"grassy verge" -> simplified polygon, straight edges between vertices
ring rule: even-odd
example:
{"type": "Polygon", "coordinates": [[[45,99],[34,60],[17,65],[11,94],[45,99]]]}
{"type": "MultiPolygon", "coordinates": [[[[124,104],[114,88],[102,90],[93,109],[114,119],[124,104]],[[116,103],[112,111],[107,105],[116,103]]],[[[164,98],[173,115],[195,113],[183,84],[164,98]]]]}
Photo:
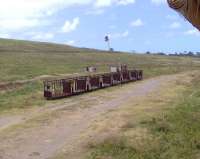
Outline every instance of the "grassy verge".
{"type": "Polygon", "coordinates": [[[46,102],[43,98],[43,95],[41,90],[43,89],[42,83],[40,82],[31,82],[33,83],[28,83],[19,88],[5,92],[1,92],[0,95],[0,112],[7,110],[14,109],[22,109],[29,108],[33,106],[38,106],[42,105],[46,102]]]}
{"type": "MultiPolygon", "coordinates": [[[[108,139],[101,143],[96,145],[92,147],[92,152],[89,156],[90,159],[170,159],[194,159],[200,157],[200,103],[200,76],[196,76],[189,86],[186,88],[188,89],[170,104],[173,104],[174,108],[157,117],[155,117],[149,120],[142,121],[139,125],[139,127],[147,129],[147,132],[139,138],[132,138],[128,136],[122,135],[119,137],[108,139]]],[[[129,120],[129,125],[131,122],[129,120]]]]}

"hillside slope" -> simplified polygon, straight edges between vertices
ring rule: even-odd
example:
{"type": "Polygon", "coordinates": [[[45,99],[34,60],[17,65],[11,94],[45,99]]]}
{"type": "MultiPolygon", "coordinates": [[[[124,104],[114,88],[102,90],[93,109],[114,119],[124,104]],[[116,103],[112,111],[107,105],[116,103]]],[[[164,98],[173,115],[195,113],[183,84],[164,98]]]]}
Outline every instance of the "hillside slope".
{"type": "Polygon", "coordinates": [[[70,52],[74,52],[93,51],[97,51],[99,50],[83,48],[79,48],[67,45],[62,44],[58,44],[45,42],[27,41],[23,40],[5,39],[1,39],[0,37],[0,53],[3,52],[7,52],[11,51],[18,52],[43,52],[47,53],[62,52],[66,52],[64,53],[70,52]]]}
{"type": "Polygon", "coordinates": [[[84,73],[85,67],[93,65],[97,67],[98,72],[109,72],[109,65],[127,64],[131,68],[143,69],[145,78],[166,74],[172,74],[185,71],[200,69],[200,58],[180,57],[175,57],[151,55],[134,54],[126,53],[114,53],[88,49],[83,49],[64,45],[48,43],[43,43],[27,41],[11,40],[1,39],[0,42],[0,109],[5,110],[9,108],[23,108],[35,106],[43,106],[46,102],[43,98],[43,87],[42,80],[31,80],[34,79],[41,79],[37,77],[52,76],[59,76],[84,73]],[[26,81],[30,81],[22,85],[15,85],[16,81],[26,81]],[[6,84],[7,90],[6,88],[1,86],[6,84]],[[13,87],[7,87],[9,84],[13,87]]]}
{"type": "Polygon", "coordinates": [[[31,79],[38,76],[47,75],[56,75],[65,74],[80,73],[84,72],[84,69],[86,66],[93,65],[97,67],[98,71],[109,71],[109,65],[126,64],[130,66],[128,67],[144,69],[145,71],[145,75],[150,76],[161,73],[163,74],[171,72],[171,73],[187,69],[191,67],[194,68],[199,67],[199,60],[185,57],[171,57],[163,56],[143,55],[139,54],[117,53],[113,53],[100,51],[92,49],[86,49],[78,48],[66,45],[57,44],[15,40],[4,39],[0,39],[0,83],[5,82],[12,82],[18,80],[22,80],[31,79]]]}

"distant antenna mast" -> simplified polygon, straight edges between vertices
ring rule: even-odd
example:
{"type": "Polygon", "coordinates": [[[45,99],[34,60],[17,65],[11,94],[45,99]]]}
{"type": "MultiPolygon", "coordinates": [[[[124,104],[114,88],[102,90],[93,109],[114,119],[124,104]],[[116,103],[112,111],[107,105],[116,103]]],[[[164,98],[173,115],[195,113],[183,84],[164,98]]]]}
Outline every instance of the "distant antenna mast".
{"type": "Polygon", "coordinates": [[[109,52],[111,50],[110,45],[110,40],[108,35],[106,35],[105,38],[105,42],[107,42],[109,52]]]}

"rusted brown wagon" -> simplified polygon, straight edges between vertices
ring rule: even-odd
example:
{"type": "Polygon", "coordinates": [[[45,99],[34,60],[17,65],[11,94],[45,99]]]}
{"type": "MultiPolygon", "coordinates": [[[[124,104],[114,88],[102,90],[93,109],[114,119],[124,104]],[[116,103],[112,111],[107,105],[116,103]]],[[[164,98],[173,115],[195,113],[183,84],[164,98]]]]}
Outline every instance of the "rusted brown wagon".
{"type": "Polygon", "coordinates": [[[137,81],[138,79],[138,71],[136,70],[131,70],[130,73],[130,80],[133,81],[137,81]]]}
{"type": "Polygon", "coordinates": [[[130,72],[129,71],[125,71],[121,73],[122,75],[122,83],[125,83],[130,81],[130,72]]]}
{"type": "Polygon", "coordinates": [[[66,97],[86,92],[98,89],[107,87],[124,83],[132,81],[141,80],[143,79],[143,71],[141,70],[129,70],[125,69],[119,72],[114,72],[92,75],[69,78],[57,80],[48,80],[44,81],[44,97],[47,99],[53,99],[66,97]]]}
{"type": "Polygon", "coordinates": [[[108,87],[112,85],[112,77],[111,73],[105,73],[107,74],[102,74],[101,77],[101,81],[102,79],[100,86],[104,88],[104,87],[108,87]]]}
{"type": "Polygon", "coordinates": [[[87,77],[89,78],[89,86],[88,84],[89,88],[88,90],[94,90],[100,88],[100,76],[98,75],[93,75],[95,76],[91,76],[87,77]]]}
{"type": "Polygon", "coordinates": [[[60,80],[44,81],[44,97],[46,97],[48,99],[60,98],[69,96],[73,95],[73,79],[62,79],[60,80]]]}
{"type": "Polygon", "coordinates": [[[88,77],[86,76],[80,76],[82,77],[78,77],[73,79],[74,83],[73,89],[74,87],[73,92],[74,94],[83,93],[81,92],[85,92],[89,89],[88,86],[89,88],[88,84],[87,80],[88,82],[88,77]]]}
{"type": "Polygon", "coordinates": [[[143,71],[142,70],[138,70],[137,80],[142,80],[143,78],[143,71]]]}
{"type": "Polygon", "coordinates": [[[119,72],[115,72],[117,73],[112,73],[112,85],[116,85],[121,83],[122,79],[121,73],[119,72]]]}

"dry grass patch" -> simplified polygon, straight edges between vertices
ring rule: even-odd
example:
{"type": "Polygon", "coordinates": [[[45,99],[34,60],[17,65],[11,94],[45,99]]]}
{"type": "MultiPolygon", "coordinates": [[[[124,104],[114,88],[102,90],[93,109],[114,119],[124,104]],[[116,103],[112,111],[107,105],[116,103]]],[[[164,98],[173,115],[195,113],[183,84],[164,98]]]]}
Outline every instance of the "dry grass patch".
{"type": "MultiPolygon", "coordinates": [[[[191,80],[195,75],[181,75],[177,78],[171,83],[166,83],[162,85],[160,91],[150,94],[146,97],[142,99],[132,100],[128,101],[125,107],[122,108],[113,112],[112,120],[111,123],[117,123],[123,121],[124,124],[120,127],[119,131],[117,136],[111,136],[101,142],[93,144],[92,151],[86,158],[95,159],[134,159],[155,159],[166,158],[166,155],[160,152],[164,152],[166,147],[162,147],[163,142],[160,138],[159,133],[167,133],[171,131],[173,127],[170,122],[166,122],[166,118],[168,113],[177,107],[176,103],[179,102],[182,93],[186,91],[191,85],[191,80]],[[150,130],[148,125],[153,125],[157,125],[150,130]],[[150,132],[152,131],[160,132],[156,135],[150,132]]],[[[113,125],[106,123],[107,127],[111,127],[113,125]]]]}

